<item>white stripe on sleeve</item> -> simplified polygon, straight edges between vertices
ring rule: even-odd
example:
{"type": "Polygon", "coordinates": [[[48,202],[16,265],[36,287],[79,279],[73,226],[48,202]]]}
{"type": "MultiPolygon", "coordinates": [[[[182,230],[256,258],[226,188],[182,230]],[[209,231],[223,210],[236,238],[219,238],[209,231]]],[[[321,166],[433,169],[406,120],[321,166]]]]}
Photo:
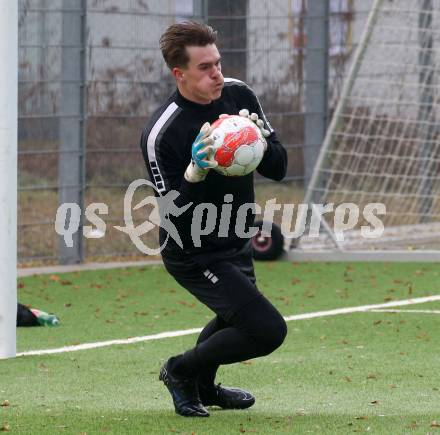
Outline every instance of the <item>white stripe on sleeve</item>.
{"type": "Polygon", "coordinates": [[[153,176],[153,180],[159,192],[163,192],[166,191],[165,181],[157,161],[156,152],[156,142],[158,137],[161,136],[162,131],[166,123],[180,106],[173,102],[169,105],[156,122],[150,132],[147,141],[147,150],[150,166],[153,176]]]}

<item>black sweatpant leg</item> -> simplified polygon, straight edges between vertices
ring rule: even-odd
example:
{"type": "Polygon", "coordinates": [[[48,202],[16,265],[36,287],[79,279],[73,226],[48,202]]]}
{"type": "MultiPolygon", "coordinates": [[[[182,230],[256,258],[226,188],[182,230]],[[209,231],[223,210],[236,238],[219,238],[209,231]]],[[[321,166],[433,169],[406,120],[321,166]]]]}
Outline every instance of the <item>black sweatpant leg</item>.
{"type": "MultiPolygon", "coordinates": [[[[200,334],[197,341],[197,345],[201,344],[202,342],[206,340],[217,332],[227,327],[228,327],[228,323],[219,316],[217,316],[209,322],[204,328],[200,334]]],[[[213,366],[207,366],[202,369],[199,374],[199,383],[200,383],[206,386],[212,386],[214,383],[217,371],[219,367],[217,364],[213,366]]]]}
{"type": "Polygon", "coordinates": [[[177,371],[190,376],[195,376],[206,366],[211,367],[233,363],[268,355],[281,345],[287,333],[287,326],[282,316],[264,296],[260,296],[238,311],[228,322],[232,325],[218,331],[192,349],[184,353],[176,362],[175,367],[177,371]]]}
{"type": "Polygon", "coordinates": [[[167,269],[179,283],[213,311],[226,325],[215,322],[207,325],[206,331],[198,341],[196,347],[186,352],[181,356],[172,358],[171,367],[178,372],[191,376],[200,375],[207,367],[212,376],[218,365],[228,364],[266,355],[276,349],[283,342],[287,329],[284,320],[280,314],[275,308],[258,290],[250,276],[250,268],[253,276],[252,258],[247,251],[242,255],[232,256],[224,260],[211,263],[207,269],[192,261],[189,257],[185,263],[180,260],[175,262],[164,257],[164,263],[167,269]]]}

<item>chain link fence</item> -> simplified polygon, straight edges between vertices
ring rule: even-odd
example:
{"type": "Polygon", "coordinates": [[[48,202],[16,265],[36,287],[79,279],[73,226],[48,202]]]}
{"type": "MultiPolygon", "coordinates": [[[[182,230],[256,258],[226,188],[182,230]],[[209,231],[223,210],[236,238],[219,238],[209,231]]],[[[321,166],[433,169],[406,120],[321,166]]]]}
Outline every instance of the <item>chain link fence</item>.
{"type": "MultiPolygon", "coordinates": [[[[305,125],[308,116],[325,126],[336,101],[356,43],[359,39],[371,2],[356,0],[320,1],[325,12],[310,16],[306,0],[242,0],[218,2],[209,0],[19,0],[19,228],[18,253],[20,263],[53,262],[64,263],[141,255],[127,235],[115,229],[115,225],[124,226],[123,201],[127,187],[134,179],[147,177],[139,146],[140,132],[151,114],[174,91],[174,82],[162,59],[158,46],[158,39],[167,26],[181,19],[190,18],[208,23],[218,30],[224,75],[241,79],[247,82],[259,96],[266,113],[288,151],[289,157],[288,177],[282,185],[257,177],[257,201],[262,205],[266,199],[277,197],[279,202],[297,202],[301,200],[307,179],[320,145],[307,137],[305,125]],[[73,248],[67,250],[54,228],[55,217],[60,203],[78,203],[83,211],[90,203],[106,203],[109,213],[100,215],[106,224],[106,235],[101,238],[83,238],[82,225],[91,225],[82,216],[78,231],[73,237],[73,248]],[[307,63],[308,28],[312,24],[328,28],[322,46],[309,47],[309,61],[313,52],[325,57],[324,80],[317,80],[307,63]],[[306,85],[327,95],[318,112],[307,109],[306,85]],[[311,160],[305,158],[307,148],[313,151],[311,160]]],[[[144,211],[133,216],[135,223],[144,221],[144,211]]]]}

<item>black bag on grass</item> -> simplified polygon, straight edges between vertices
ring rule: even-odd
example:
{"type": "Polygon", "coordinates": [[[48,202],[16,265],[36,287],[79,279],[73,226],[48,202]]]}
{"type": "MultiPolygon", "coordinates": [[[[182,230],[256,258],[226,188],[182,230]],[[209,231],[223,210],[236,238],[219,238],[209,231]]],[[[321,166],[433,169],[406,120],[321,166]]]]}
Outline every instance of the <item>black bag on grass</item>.
{"type": "Polygon", "coordinates": [[[32,311],[25,306],[19,303],[17,305],[17,319],[16,326],[19,327],[23,327],[40,326],[36,316],[32,313],[32,311]]]}

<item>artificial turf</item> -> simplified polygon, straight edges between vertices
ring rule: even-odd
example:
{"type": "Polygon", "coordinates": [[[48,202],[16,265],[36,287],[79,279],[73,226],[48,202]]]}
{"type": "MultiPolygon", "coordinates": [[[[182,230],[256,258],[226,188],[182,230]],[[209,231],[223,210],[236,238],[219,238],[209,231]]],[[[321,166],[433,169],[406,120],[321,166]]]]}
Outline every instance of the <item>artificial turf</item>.
{"type": "MultiPolygon", "coordinates": [[[[62,354],[26,357],[0,361],[0,426],[5,432],[26,434],[173,433],[191,434],[294,433],[340,434],[362,432],[386,434],[415,433],[423,434],[440,432],[440,393],[438,315],[432,314],[367,312],[289,322],[289,333],[283,346],[270,356],[221,368],[218,380],[227,385],[237,385],[251,390],[258,398],[255,406],[245,411],[225,411],[213,409],[209,419],[185,419],[174,414],[170,398],[164,386],[157,380],[158,370],[165,359],[192,346],[196,335],[62,354]]],[[[160,266],[32,277],[19,279],[19,300],[56,313],[62,318],[60,327],[18,329],[19,351],[114,339],[203,326],[212,315],[173,281],[160,266]]],[[[433,264],[359,263],[279,263],[258,264],[256,268],[260,288],[285,315],[439,294],[439,267],[433,264]]],[[[440,304],[434,302],[405,308],[438,309],[440,304]]]]}

